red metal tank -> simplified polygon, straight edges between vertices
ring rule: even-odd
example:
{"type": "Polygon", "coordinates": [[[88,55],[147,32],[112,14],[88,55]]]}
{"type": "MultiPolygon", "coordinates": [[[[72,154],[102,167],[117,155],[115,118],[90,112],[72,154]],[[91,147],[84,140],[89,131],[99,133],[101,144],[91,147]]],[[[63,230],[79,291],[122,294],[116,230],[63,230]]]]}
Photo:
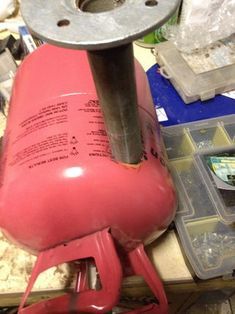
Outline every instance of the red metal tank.
{"type": "Polygon", "coordinates": [[[164,162],[159,131],[146,77],[143,71],[136,61],[136,71],[139,111],[141,120],[145,153],[141,164],[134,166],[120,164],[112,160],[103,120],[85,52],[67,50],[45,45],[29,56],[23,63],[18,72],[15,82],[3,147],[0,208],[1,226],[11,237],[24,246],[35,251],[41,251],[72,239],[79,238],[110,226],[112,235],[124,246],[131,248],[146,240],[155,232],[162,232],[172,220],[175,212],[175,194],[169,174],[164,162]]]}
{"type": "Polygon", "coordinates": [[[85,52],[44,45],[26,58],[18,71],[15,81],[6,131],[4,138],[1,169],[0,212],[0,226],[8,236],[22,246],[33,252],[44,251],[69,241],[90,235],[108,228],[113,238],[127,250],[132,250],[142,243],[149,243],[165,230],[174,217],[176,205],[175,193],[169,173],[164,161],[164,156],[159,129],[146,76],[138,61],[135,65],[138,97],[138,105],[142,131],[144,150],[142,163],[134,166],[118,163],[112,158],[101,112],[92,77],[85,52]]]}

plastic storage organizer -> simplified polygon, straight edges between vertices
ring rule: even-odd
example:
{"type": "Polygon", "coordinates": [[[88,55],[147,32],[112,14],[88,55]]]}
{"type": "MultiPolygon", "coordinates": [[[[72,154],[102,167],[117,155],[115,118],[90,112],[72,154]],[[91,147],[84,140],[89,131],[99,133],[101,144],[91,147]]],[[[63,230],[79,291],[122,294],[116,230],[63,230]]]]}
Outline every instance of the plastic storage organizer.
{"type": "Polygon", "coordinates": [[[227,202],[221,195],[220,191],[216,186],[208,170],[208,166],[205,162],[205,157],[220,154],[224,152],[228,152],[235,155],[235,115],[232,115],[219,118],[164,128],[162,131],[170,166],[177,190],[179,199],[179,206],[175,221],[178,232],[186,254],[197,276],[202,279],[207,279],[219,276],[228,275],[232,274],[235,267],[235,227],[233,223],[235,220],[235,206],[233,206],[235,199],[235,191],[229,191],[232,204],[227,202]]]}
{"type": "Polygon", "coordinates": [[[156,45],[156,57],[157,63],[161,66],[160,70],[165,77],[169,79],[185,103],[188,104],[198,100],[204,101],[215,97],[216,94],[220,94],[235,89],[235,63],[215,69],[201,73],[195,73],[188,63],[183,57],[174,44],[169,41],[156,45]]]}

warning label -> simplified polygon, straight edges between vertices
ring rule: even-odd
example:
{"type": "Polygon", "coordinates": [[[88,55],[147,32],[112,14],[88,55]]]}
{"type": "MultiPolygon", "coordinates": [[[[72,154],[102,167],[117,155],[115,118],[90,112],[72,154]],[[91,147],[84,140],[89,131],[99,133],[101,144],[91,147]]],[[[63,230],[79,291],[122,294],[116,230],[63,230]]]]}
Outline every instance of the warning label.
{"type": "Polygon", "coordinates": [[[42,161],[35,162],[29,165],[29,167],[30,169],[44,164],[49,163],[60,160],[67,159],[68,157],[68,155],[62,155],[57,157],[53,157],[51,158],[40,160],[42,161]]]}
{"type": "Polygon", "coordinates": [[[44,157],[52,153],[67,153],[68,151],[67,144],[68,146],[68,134],[66,133],[57,134],[52,136],[48,136],[46,139],[31,145],[19,151],[14,155],[10,164],[12,166],[19,164],[20,165],[27,163],[39,158],[44,157]]]}
{"type": "Polygon", "coordinates": [[[85,96],[80,95],[75,97],[72,96],[66,97],[66,101],[57,100],[54,104],[50,102],[40,107],[31,115],[19,122],[16,134],[11,144],[13,149],[8,162],[9,167],[26,165],[29,169],[67,158],[73,162],[80,161],[84,155],[91,158],[98,157],[103,158],[112,156],[107,135],[105,129],[102,113],[98,100],[90,100],[85,96]]]}
{"type": "Polygon", "coordinates": [[[60,103],[52,104],[41,108],[37,113],[29,117],[23,121],[19,124],[20,128],[22,131],[16,138],[16,139],[13,144],[16,143],[22,138],[34,132],[47,127],[57,124],[65,123],[68,122],[68,116],[67,114],[68,110],[68,106],[67,102],[62,102],[60,103]]]}
{"type": "Polygon", "coordinates": [[[86,146],[88,146],[90,150],[89,155],[91,157],[111,157],[111,152],[107,135],[105,128],[100,106],[98,100],[89,100],[84,106],[84,108],[79,108],[79,111],[83,111],[84,113],[89,114],[89,118],[86,120],[88,120],[89,128],[88,132],[86,132],[87,139],[86,144],[86,146]]]}

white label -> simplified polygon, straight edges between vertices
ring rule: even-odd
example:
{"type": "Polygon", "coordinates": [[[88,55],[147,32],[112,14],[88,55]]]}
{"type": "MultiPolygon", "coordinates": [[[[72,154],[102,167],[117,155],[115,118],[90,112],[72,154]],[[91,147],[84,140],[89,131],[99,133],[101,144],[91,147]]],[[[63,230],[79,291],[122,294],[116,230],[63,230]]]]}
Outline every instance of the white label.
{"type": "Polygon", "coordinates": [[[156,112],[158,117],[158,121],[161,122],[168,121],[168,118],[166,113],[164,109],[165,108],[156,108],[156,112]]]}
{"type": "Polygon", "coordinates": [[[30,54],[31,53],[37,48],[35,42],[34,43],[33,39],[31,35],[25,35],[24,34],[23,39],[27,48],[30,54]]]}
{"type": "Polygon", "coordinates": [[[222,95],[230,98],[235,99],[235,90],[225,93],[222,94],[222,95]]]}

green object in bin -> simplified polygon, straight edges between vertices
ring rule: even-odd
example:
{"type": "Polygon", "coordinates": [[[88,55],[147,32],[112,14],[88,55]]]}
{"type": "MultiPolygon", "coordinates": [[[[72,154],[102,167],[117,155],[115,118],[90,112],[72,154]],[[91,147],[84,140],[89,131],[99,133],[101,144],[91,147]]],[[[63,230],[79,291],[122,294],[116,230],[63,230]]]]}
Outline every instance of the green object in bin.
{"type": "Polygon", "coordinates": [[[144,36],[142,40],[139,40],[142,42],[143,40],[144,43],[151,44],[155,42],[155,33],[153,32],[149,34],[145,36],[144,36]]]}
{"type": "Polygon", "coordinates": [[[145,47],[151,47],[158,43],[166,41],[166,39],[163,34],[163,27],[169,25],[174,25],[178,23],[179,12],[179,8],[178,8],[174,15],[161,27],[150,33],[137,41],[138,44],[145,47]]]}
{"type": "Polygon", "coordinates": [[[229,156],[209,156],[211,157],[207,157],[207,162],[210,168],[216,175],[220,179],[227,184],[234,186],[235,186],[235,157],[229,156]]]}

